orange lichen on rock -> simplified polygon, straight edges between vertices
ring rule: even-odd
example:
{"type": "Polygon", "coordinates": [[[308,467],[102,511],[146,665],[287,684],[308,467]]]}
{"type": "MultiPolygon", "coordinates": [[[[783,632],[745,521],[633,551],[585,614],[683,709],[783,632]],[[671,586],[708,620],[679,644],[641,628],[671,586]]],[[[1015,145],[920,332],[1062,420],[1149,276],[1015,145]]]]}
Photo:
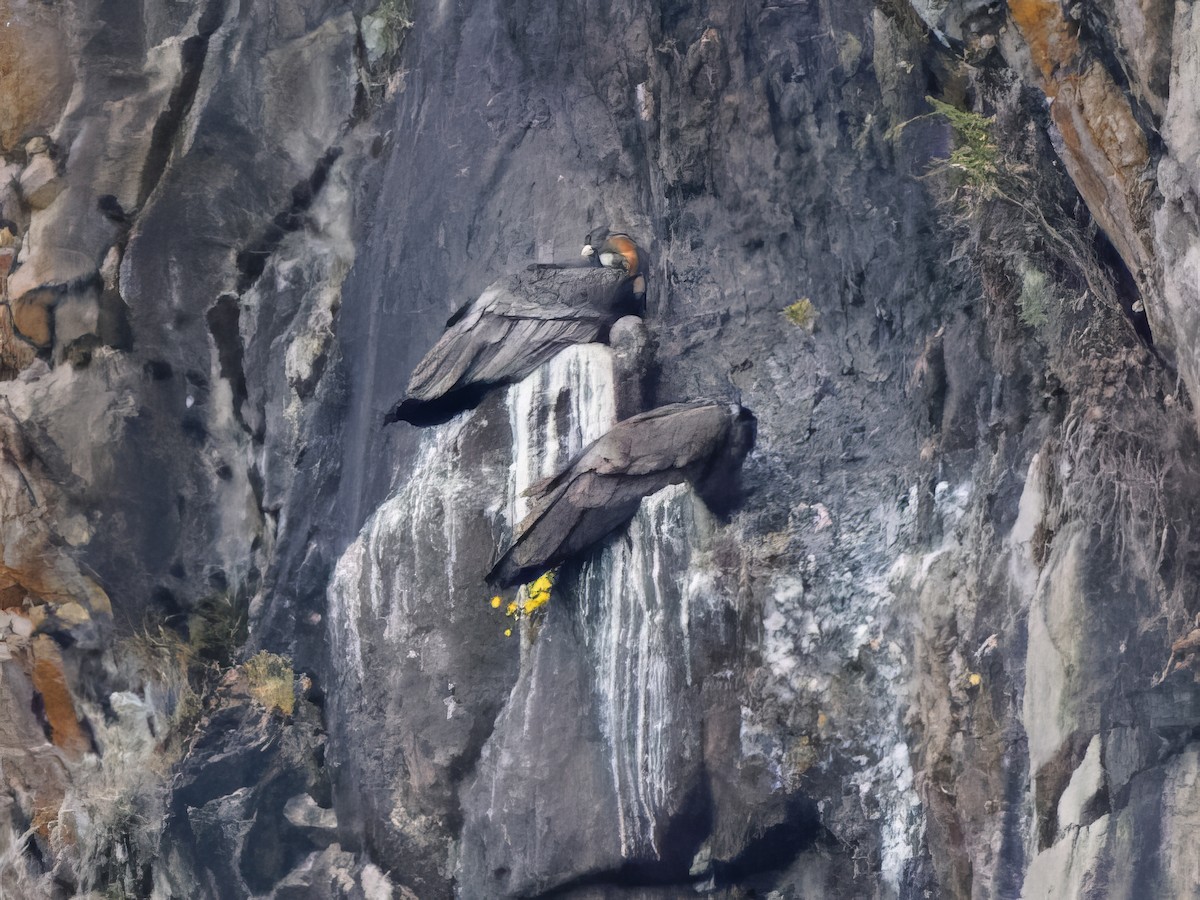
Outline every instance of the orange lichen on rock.
{"type": "Polygon", "coordinates": [[[1086,151],[1078,125],[1070,119],[1073,111],[1080,112],[1084,128],[1114,167],[1144,164],[1147,158],[1145,138],[1133,117],[1128,102],[1105,69],[1095,64],[1080,72],[1082,62],[1076,24],[1066,17],[1058,0],[1009,0],[1010,13],[1030,51],[1032,59],[1043,77],[1043,89],[1048,97],[1057,100],[1051,109],[1052,116],[1074,151],[1086,151]]]}
{"type": "Polygon", "coordinates": [[[48,289],[42,289],[28,292],[10,303],[13,324],[19,335],[37,348],[44,349],[50,347],[53,332],[52,319],[52,309],[58,299],[56,293],[48,289]]]}
{"type": "Polygon", "coordinates": [[[1098,64],[1092,64],[1076,82],[1076,90],[1084,120],[1087,124],[1091,135],[1114,167],[1128,176],[1137,176],[1149,161],[1149,151],[1145,134],[1135,119],[1128,99],[1104,68],[1098,64]]]}
{"type": "Polygon", "coordinates": [[[1058,96],[1050,110],[1052,119],[1061,134],[1066,152],[1062,155],[1069,173],[1092,213],[1110,238],[1130,270],[1137,273],[1147,266],[1152,255],[1140,233],[1148,224],[1148,188],[1142,175],[1149,162],[1147,141],[1125,96],[1102,67],[1094,63],[1084,74],[1064,79],[1058,86],[1058,96]]]}
{"type": "Polygon", "coordinates": [[[71,759],[78,760],[88,751],[90,744],[80,724],[63,666],[61,653],[52,639],[44,635],[39,635],[34,639],[32,647],[33,657],[31,677],[34,688],[42,698],[44,713],[50,728],[52,742],[71,759]]]}
{"type": "Polygon", "coordinates": [[[1009,0],[1010,13],[1030,49],[1034,63],[1047,81],[1047,94],[1054,97],[1052,81],[1056,71],[1074,62],[1080,56],[1076,25],[1065,17],[1058,0],[1009,0]]]}
{"type": "Polygon", "coordinates": [[[39,557],[23,560],[24,564],[18,567],[0,566],[0,609],[19,605],[28,597],[66,611],[64,615],[71,620],[68,624],[79,624],[95,614],[111,615],[111,602],[106,593],[94,581],[78,572],[66,557],[48,551],[47,558],[39,557]]]}
{"type": "Polygon", "coordinates": [[[4,570],[0,570],[0,610],[18,607],[22,604],[27,594],[26,590],[4,570]]]}
{"type": "Polygon", "coordinates": [[[1111,239],[1126,264],[1135,275],[1148,267],[1153,255],[1148,245],[1149,192],[1144,174],[1149,162],[1148,142],[1125,94],[1102,64],[1085,61],[1078,38],[1078,26],[1068,18],[1058,0],[1008,0],[1010,14],[1030,50],[1032,61],[1042,76],[1042,90],[1052,101],[1050,115],[1063,140],[1063,162],[1094,217],[1111,239]]]}
{"type": "Polygon", "coordinates": [[[41,837],[46,838],[50,837],[50,826],[56,821],[59,811],[57,805],[44,803],[43,799],[39,797],[39,801],[30,820],[30,828],[41,837]]]}
{"type": "Polygon", "coordinates": [[[17,252],[19,241],[10,227],[0,227],[0,380],[10,380],[35,360],[37,351],[27,342],[19,337],[16,332],[11,309],[8,304],[7,280],[17,252]]]}
{"type": "Polygon", "coordinates": [[[30,365],[36,359],[37,351],[32,345],[17,335],[11,311],[7,305],[0,305],[0,380],[10,380],[30,365]]]}

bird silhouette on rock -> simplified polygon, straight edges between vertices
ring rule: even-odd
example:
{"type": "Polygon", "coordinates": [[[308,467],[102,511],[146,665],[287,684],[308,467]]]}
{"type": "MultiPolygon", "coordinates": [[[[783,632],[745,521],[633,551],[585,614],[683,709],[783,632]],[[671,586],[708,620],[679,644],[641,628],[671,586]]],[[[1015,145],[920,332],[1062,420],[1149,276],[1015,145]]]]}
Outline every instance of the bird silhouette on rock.
{"type": "Polygon", "coordinates": [[[643,298],[634,288],[635,279],[623,269],[608,267],[538,265],[493,283],[477,299],[463,306],[447,320],[445,333],[412,371],[405,398],[388,413],[383,424],[401,420],[418,425],[437,424],[477,405],[491,388],[517,382],[570,345],[607,341],[610,327],[624,315],[641,315],[643,298]]]}
{"type": "Polygon", "coordinates": [[[488,574],[488,581],[500,588],[521,584],[585,551],[633,518],[643,498],[668,486],[688,480],[706,501],[720,503],[732,490],[741,462],[754,444],[757,423],[752,413],[741,405],[709,401],[697,401],[660,407],[624,420],[586,448],[561,473],[536,484],[526,492],[532,499],[532,511],[515,527],[512,542],[488,574]]]}

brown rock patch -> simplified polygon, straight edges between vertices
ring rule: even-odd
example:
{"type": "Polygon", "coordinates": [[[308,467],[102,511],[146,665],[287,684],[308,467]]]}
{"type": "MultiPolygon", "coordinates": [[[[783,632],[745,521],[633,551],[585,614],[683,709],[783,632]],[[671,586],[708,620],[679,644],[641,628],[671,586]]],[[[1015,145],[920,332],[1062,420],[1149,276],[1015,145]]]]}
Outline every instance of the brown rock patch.
{"type": "Polygon", "coordinates": [[[61,27],[65,18],[56,5],[0,0],[0,20],[6,24],[0,30],[0,153],[8,153],[33,134],[49,132],[57,121],[70,95],[73,77],[67,38],[61,27]]]}
{"type": "Polygon", "coordinates": [[[90,748],[90,742],[81,727],[63,667],[61,652],[52,639],[44,635],[39,635],[34,639],[31,677],[34,688],[42,698],[45,718],[49,725],[51,741],[73,760],[79,760],[90,748]]]}
{"type": "Polygon", "coordinates": [[[1063,162],[1093,215],[1111,240],[1134,275],[1146,269],[1152,256],[1145,233],[1149,223],[1148,190],[1143,176],[1150,161],[1147,138],[1135,119],[1128,99],[1103,65],[1093,62],[1085,68],[1076,24],[1066,17],[1058,0],[1009,0],[1009,13],[1025,41],[1040,75],[1044,94],[1053,101],[1050,114],[1063,139],[1063,162]]]}
{"type": "Polygon", "coordinates": [[[57,298],[54,292],[42,289],[28,292],[10,304],[13,325],[17,334],[38,348],[44,349],[50,346],[53,338],[52,317],[52,307],[57,298]]]}

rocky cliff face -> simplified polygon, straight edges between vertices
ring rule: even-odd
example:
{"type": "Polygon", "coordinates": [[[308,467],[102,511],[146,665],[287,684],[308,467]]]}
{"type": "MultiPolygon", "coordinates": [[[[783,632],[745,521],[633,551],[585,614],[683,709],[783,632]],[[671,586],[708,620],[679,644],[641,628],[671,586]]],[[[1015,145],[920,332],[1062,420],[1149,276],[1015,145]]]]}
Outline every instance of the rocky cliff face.
{"type": "Polygon", "coordinates": [[[929,0],[794,0],[697,6],[660,0],[584,4],[101,0],[0,0],[0,637],[0,894],[25,897],[668,897],[1189,896],[1196,892],[1198,591],[1200,320],[1199,26],[1188,3],[929,0]],[[650,496],[616,538],[560,568],[546,607],[494,606],[484,576],[525,509],[523,493],[634,408],[699,398],[737,401],[754,410],[759,430],[733,509],[711,509],[684,484],[650,496]],[[634,342],[571,349],[462,416],[432,428],[380,424],[450,312],[507,273],[576,256],[585,232],[617,224],[637,237],[646,255],[648,352],[634,342]]]}

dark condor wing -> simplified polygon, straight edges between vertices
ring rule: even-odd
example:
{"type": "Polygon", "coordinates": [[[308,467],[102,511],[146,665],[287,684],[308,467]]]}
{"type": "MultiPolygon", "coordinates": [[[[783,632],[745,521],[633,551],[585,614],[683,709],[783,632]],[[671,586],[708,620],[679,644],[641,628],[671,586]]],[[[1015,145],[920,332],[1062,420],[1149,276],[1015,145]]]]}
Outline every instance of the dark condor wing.
{"type": "Polygon", "coordinates": [[[617,269],[538,267],[493,283],[473,302],[453,315],[443,336],[418,364],[410,377],[405,400],[391,411],[386,421],[401,419],[419,424],[441,421],[476,404],[489,388],[517,381],[570,345],[605,340],[609,326],[620,316],[632,311],[635,302],[629,278],[617,269]]]}
{"type": "Polygon", "coordinates": [[[527,493],[533,498],[533,509],[514,530],[513,542],[488,574],[488,581],[499,587],[509,587],[525,582],[589,548],[633,517],[642,499],[671,484],[677,484],[707,469],[713,457],[727,447],[732,421],[729,404],[701,401],[661,407],[625,420],[582,451],[564,471],[531,487],[527,493]]]}

